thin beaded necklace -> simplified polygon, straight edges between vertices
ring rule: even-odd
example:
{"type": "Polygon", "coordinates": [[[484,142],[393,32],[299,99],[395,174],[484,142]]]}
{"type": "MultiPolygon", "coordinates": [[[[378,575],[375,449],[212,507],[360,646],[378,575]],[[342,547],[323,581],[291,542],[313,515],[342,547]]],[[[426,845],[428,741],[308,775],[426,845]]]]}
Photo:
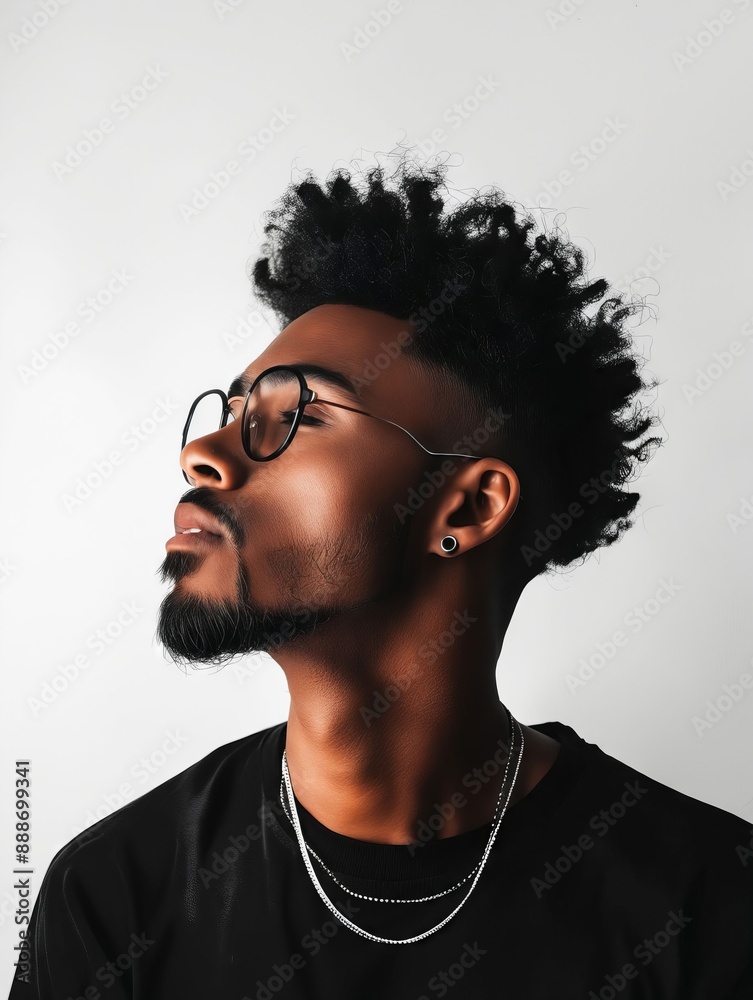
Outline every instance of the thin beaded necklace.
{"type": "Polygon", "coordinates": [[[283,807],[294,828],[306,869],[318,894],[327,907],[339,921],[359,935],[375,942],[394,944],[408,944],[425,938],[439,930],[455,916],[470,896],[478,881],[485,865],[509,803],[515,784],[524,752],[524,738],[522,729],[506,707],[509,722],[510,748],[495,815],[501,801],[511,760],[514,756],[515,736],[517,731],[520,743],[513,776],[501,811],[493,826],[492,830],[481,860],[471,873],[456,885],[433,896],[404,900],[385,899],[367,896],[352,892],[340,883],[318,857],[320,862],[342,888],[361,898],[387,902],[417,902],[437,898],[457,888],[475,872],[475,877],[466,895],[450,914],[429,930],[409,938],[393,939],[374,935],[357,925],[338,910],[327,896],[316,875],[308,855],[309,849],[303,836],[287,764],[286,751],[282,756],[282,773],[288,800],[292,810],[292,817],[283,803],[283,807]]]}
{"type": "MultiPolygon", "coordinates": [[[[341,882],[308,843],[304,841],[309,852],[339,887],[351,895],[368,901],[402,903],[430,901],[441,897],[454,891],[467,881],[479,868],[481,861],[478,862],[470,872],[454,885],[439,892],[431,895],[404,899],[369,896],[350,889],[341,882]]],[[[494,823],[500,808],[509,770],[510,762],[513,751],[513,744],[511,740],[510,752],[508,755],[499,793],[491,822],[494,823]]],[[[285,795],[284,778],[281,778],[280,789],[280,801],[287,817],[294,827],[293,819],[285,802],[285,795]]]]}

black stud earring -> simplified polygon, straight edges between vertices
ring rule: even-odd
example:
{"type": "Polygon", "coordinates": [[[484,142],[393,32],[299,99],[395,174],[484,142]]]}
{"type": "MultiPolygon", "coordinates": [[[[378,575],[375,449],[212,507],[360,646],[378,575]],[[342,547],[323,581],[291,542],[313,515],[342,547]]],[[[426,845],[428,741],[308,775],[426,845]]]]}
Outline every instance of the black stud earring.
{"type": "Polygon", "coordinates": [[[443,550],[448,553],[454,552],[458,547],[457,539],[453,535],[448,535],[443,537],[440,543],[443,550]]]}

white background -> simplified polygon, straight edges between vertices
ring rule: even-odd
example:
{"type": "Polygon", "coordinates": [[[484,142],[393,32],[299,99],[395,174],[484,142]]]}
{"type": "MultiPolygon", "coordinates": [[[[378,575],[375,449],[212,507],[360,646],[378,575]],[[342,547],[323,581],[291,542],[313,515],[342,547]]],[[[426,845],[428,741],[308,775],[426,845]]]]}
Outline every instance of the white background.
{"type": "Polygon", "coordinates": [[[283,673],[269,656],[248,657],[242,666],[182,673],[155,642],[156,610],[166,589],[156,578],[176,503],[187,488],[178,466],[180,436],[188,405],[205,388],[224,385],[258,355],[278,330],[258,313],[244,269],[261,244],[261,215],[307,167],[322,178],[337,165],[368,165],[400,143],[452,158],[447,181],[458,198],[493,183],[525,207],[545,207],[589,255],[592,272],[647,298],[647,314],[634,331],[648,373],[664,379],[657,393],[666,439],[636,486],[642,496],[634,527],[621,541],[570,572],[535,580],[524,593],[499,662],[499,694],[523,723],[560,720],[641,772],[753,821],[753,778],[750,762],[753,690],[748,690],[699,735],[694,722],[753,666],[753,628],[750,615],[753,477],[750,448],[753,300],[750,289],[753,132],[748,112],[753,5],[689,2],[548,4],[401,0],[378,26],[371,14],[385,5],[130,0],[126,3],[46,0],[49,17],[34,0],[5,0],[0,15],[3,156],[1,237],[3,526],[1,548],[3,712],[0,916],[6,982],[17,932],[13,922],[12,790],[15,758],[32,759],[34,899],[50,859],[77,831],[224,744],[287,718],[288,695],[283,673]],[[65,498],[115,450],[123,459],[82,502],[67,510],[65,498]],[[221,192],[188,218],[185,206],[233,158],[240,169],[221,192]],[[86,642],[116,620],[125,602],[139,613],[100,654],[86,642]],[[124,270],[127,284],[90,320],[84,304],[124,270]],[[77,165],[70,153],[105,117],[113,126],[77,165]],[[597,657],[617,629],[630,637],[611,659],[597,657]],[[573,691],[567,684],[584,662],[602,666],[573,691]],[[62,669],[83,653],[89,665],[64,686],[62,669]],[[75,320],[79,333],[55,353],[52,337],[75,320]],[[625,622],[637,606],[647,619],[635,632],[625,622]],[[40,709],[42,693],[56,678],[59,691],[40,709]],[[673,584],[674,597],[655,601],[663,580],[673,584]],[[571,180],[557,192],[553,185],[563,169],[571,180]],[[143,440],[133,447],[130,427],[140,427],[143,440]],[[29,372],[44,347],[52,357],[29,372]],[[227,341],[240,324],[242,343],[227,341]]]}

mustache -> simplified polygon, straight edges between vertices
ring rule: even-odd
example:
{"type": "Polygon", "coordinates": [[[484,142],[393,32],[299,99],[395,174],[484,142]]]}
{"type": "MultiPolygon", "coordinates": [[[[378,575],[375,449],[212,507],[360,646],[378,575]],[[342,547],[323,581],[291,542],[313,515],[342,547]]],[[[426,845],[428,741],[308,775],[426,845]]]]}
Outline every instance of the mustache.
{"type": "Polygon", "coordinates": [[[224,505],[218,497],[218,491],[207,488],[197,487],[189,490],[180,498],[180,502],[192,503],[206,511],[218,520],[221,525],[227,528],[235,545],[239,548],[243,541],[243,524],[231,508],[224,505]]]}

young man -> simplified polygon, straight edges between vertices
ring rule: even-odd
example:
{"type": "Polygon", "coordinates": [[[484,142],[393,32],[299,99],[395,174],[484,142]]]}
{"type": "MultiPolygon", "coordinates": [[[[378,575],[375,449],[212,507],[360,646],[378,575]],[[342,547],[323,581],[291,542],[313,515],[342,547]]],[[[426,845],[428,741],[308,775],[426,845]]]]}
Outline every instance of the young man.
{"type": "Polygon", "coordinates": [[[256,293],[282,320],[283,330],[224,392],[209,390],[192,406],[179,460],[190,489],[179,501],[161,575],[175,584],[160,606],[158,636],[176,662],[221,664],[238,654],[267,650],[285,672],[291,699],[288,720],[219,749],[70,841],[52,861],[32,916],[28,974],[15,980],[10,997],[253,1000],[305,998],[635,998],[740,1000],[753,996],[753,870],[750,831],[744,820],[671,789],[600,751],[562,723],[520,725],[498,698],[496,669],[506,631],[527,582],[618,539],[640,497],[622,488],[660,439],[645,436],[657,419],[643,409],[622,413],[644,387],[624,321],[631,308],[615,296],[589,312],[607,290],[605,281],[585,282],[583,255],[560,237],[537,235],[496,190],[447,211],[440,194],[445,168],[397,170],[389,182],[375,169],[360,190],[347,173],[291,185],[267,220],[265,254],[252,269],[256,293]]]}

